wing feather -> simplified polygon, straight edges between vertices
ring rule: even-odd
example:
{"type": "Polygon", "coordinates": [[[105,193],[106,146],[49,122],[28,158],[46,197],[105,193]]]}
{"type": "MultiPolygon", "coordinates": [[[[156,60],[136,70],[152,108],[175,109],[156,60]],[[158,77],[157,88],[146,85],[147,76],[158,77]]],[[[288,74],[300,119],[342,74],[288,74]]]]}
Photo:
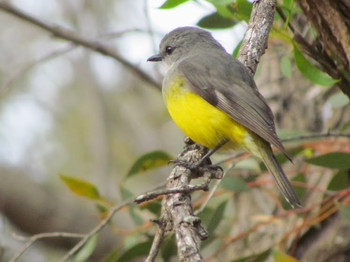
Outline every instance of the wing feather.
{"type": "Polygon", "coordinates": [[[284,153],[289,160],[291,160],[284,147],[280,141],[276,133],[273,114],[262,95],[258,91],[254,81],[243,64],[226,53],[218,52],[219,53],[198,55],[189,57],[181,61],[177,66],[177,73],[184,76],[185,81],[189,84],[190,90],[200,96],[214,106],[230,115],[236,121],[250,130],[257,135],[276,147],[284,153]]]}

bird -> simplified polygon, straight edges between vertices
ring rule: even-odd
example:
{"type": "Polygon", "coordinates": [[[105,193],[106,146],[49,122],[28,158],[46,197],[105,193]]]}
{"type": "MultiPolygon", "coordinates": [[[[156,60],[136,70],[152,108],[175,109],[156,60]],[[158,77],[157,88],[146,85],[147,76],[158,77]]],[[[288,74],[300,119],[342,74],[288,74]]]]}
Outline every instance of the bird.
{"type": "Polygon", "coordinates": [[[292,160],[277,135],[272,112],[266,101],[259,91],[253,78],[246,67],[238,60],[228,53],[218,41],[214,39],[210,32],[196,27],[179,27],[166,34],[159,44],[159,52],[146,60],[153,62],[162,62],[165,69],[165,74],[162,85],[162,95],[171,118],[185,134],[195,142],[210,149],[209,156],[217,150],[237,149],[243,149],[262,161],[273,176],[282,194],[290,205],[294,208],[301,207],[300,201],[272,150],[272,145],[279,149],[292,163],[292,160]]]}

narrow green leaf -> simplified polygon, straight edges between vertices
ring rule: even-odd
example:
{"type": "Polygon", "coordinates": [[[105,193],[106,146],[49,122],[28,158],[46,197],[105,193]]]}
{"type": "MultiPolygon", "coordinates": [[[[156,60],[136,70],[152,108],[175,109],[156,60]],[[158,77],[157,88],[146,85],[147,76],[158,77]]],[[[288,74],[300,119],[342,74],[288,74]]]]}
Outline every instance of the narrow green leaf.
{"type": "Polygon", "coordinates": [[[209,238],[202,242],[202,247],[204,247],[210,243],[215,239],[214,234],[214,232],[222,220],[226,206],[228,201],[226,200],[219,204],[218,206],[214,211],[210,208],[206,208],[201,214],[201,216],[207,215],[211,215],[211,217],[210,218],[206,217],[206,219],[203,219],[203,225],[205,221],[208,221],[208,225],[206,225],[207,231],[209,235],[209,238]]]}
{"type": "Polygon", "coordinates": [[[176,244],[174,235],[171,236],[164,241],[164,239],[161,246],[161,256],[164,262],[165,261],[172,261],[170,258],[177,255],[177,246],[176,244]]]}
{"type": "Polygon", "coordinates": [[[306,160],[308,163],[319,166],[328,168],[341,169],[339,170],[349,169],[350,167],[350,153],[340,152],[331,152],[333,153],[329,153],[315,157],[306,160]]]}
{"type": "Polygon", "coordinates": [[[287,77],[290,78],[292,74],[292,68],[290,60],[288,55],[284,55],[281,60],[280,62],[280,66],[282,74],[287,77]]]}
{"type": "Polygon", "coordinates": [[[271,253],[271,248],[260,253],[247,256],[239,258],[240,259],[231,260],[231,262],[262,262],[266,261],[268,257],[269,257],[271,253]]]}
{"type": "Polygon", "coordinates": [[[68,176],[61,174],[59,175],[61,179],[70,190],[77,195],[96,200],[101,200],[101,198],[97,188],[91,183],[87,181],[83,180],[79,178],[68,176]]]}
{"type": "Polygon", "coordinates": [[[210,221],[207,227],[207,229],[208,233],[212,235],[217,227],[220,223],[223,217],[226,205],[227,205],[227,200],[226,200],[219,204],[210,221]]]}
{"type": "MultiPolygon", "coordinates": [[[[135,207],[138,206],[134,203],[128,204],[129,208],[128,210],[131,217],[136,225],[140,225],[144,223],[143,219],[135,212],[135,207]]],[[[131,198],[134,197],[134,194],[126,188],[124,186],[120,186],[120,192],[123,200],[126,200],[131,198]]]]}
{"type": "Polygon", "coordinates": [[[97,244],[97,235],[93,235],[78,252],[74,257],[73,260],[73,262],[82,262],[87,261],[87,259],[91,256],[95,249],[97,244]]]}
{"type": "Polygon", "coordinates": [[[133,221],[136,225],[142,225],[144,222],[143,218],[139,215],[136,213],[135,208],[130,206],[129,211],[129,213],[133,221]]]}
{"type": "Polygon", "coordinates": [[[197,22],[197,26],[210,29],[229,28],[234,26],[237,22],[238,21],[232,18],[227,18],[220,15],[219,13],[215,12],[202,18],[197,22]]]}
{"type": "Polygon", "coordinates": [[[164,2],[159,8],[160,9],[170,9],[180,5],[188,1],[189,0],[168,0],[164,2]]]}
{"type": "Polygon", "coordinates": [[[129,190],[123,186],[120,186],[120,192],[122,199],[122,200],[126,200],[131,198],[134,197],[134,194],[129,190]]]}
{"type": "Polygon", "coordinates": [[[220,184],[221,187],[226,189],[230,191],[238,192],[244,192],[248,190],[248,188],[247,184],[242,178],[238,177],[231,177],[228,176],[224,177],[220,184]]]}
{"type": "Polygon", "coordinates": [[[136,161],[131,168],[127,175],[127,177],[142,173],[148,170],[156,168],[162,166],[167,165],[168,163],[172,158],[168,153],[161,151],[154,151],[146,154],[142,156],[138,159],[136,161]]]}
{"type": "Polygon", "coordinates": [[[348,174],[347,175],[348,171],[346,170],[339,170],[333,177],[327,187],[328,190],[338,191],[346,188],[349,187],[348,174]]]}
{"type": "Polygon", "coordinates": [[[334,84],[338,82],[340,80],[336,80],[332,78],[327,74],[321,71],[314,65],[309,62],[299,50],[295,47],[294,48],[294,56],[295,62],[298,68],[302,75],[314,83],[320,85],[325,86],[329,86],[334,84]]]}
{"type": "Polygon", "coordinates": [[[350,225],[350,204],[345,204],[347,205],[341,205],[339,206],[339,210],[341,217],[346,223],[350,225]]]}
{"type": "Polygon", "coordinates": [[[102,258],[101,262],[115,262],[117,260],[119,252],[119,248],[117,249],[115,249],[102,258]]]}
{"type": "Polygon", "coordinates": [[[243,41],[242,39],[237,45],[233,51],[232,56],[236,58],[237,58],[238,53],[242,44],[242,40],[243,41]]]}
{"type": "MultiPolygon", "coordinates": [[[[297,187],[295,186],[294,188],[297,195],[300,199],[304,199],[305,194],[306,196],[307,190],[307,189],[303,187],[297,187]]],[[[301,182],[306,184],[307,180],[306,182],[306,177],[304,173],[301,173],[297,175],[298,176],[293,177],[292,181],[294,181],[301,182]]],[[[288,206],[289,208],[289,205],[288,206]]]]}
{"type": "Polygon", "coordinates": [[[117,262],[127,262],[132,261],[132,259],[138,258],[147,255],[151,247],[152,243],[152,241],[151,240],[147,240],[147,241],[137,244],[132,247],[124,252],[116,261],[117,262]]]}

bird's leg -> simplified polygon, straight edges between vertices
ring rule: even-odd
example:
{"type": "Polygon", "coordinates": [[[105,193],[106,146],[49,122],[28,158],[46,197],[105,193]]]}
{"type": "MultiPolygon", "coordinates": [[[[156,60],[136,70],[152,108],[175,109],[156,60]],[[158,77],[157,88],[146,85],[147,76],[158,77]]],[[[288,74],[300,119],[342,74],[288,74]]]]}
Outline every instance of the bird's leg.
{"type": "Polygon", "coordinates": [[[209,166],[211,163],[209,157],[213,154],[225,144],[230,140],[226,139],[224,140],[223,140],[216,146],[212,149],[207,152],[199,161],[193,164],[186,161],[180,160],[179,159],[170,161],[172,163],[176,165],[182,166],[192,170],[195,169],[196,169],[204,164],[204,163],[209,166]],[[209,164],[208,164],[205,162],[209,160],[209,164]]]}
{"type": "Polygon", "coordinates": [[[224,140],[219,143],[219,144],[209,151],[196,163],[194,168],[201,166],[206,160],[218,150],[229,141],[228,139],[224,139],[224,140]]]}

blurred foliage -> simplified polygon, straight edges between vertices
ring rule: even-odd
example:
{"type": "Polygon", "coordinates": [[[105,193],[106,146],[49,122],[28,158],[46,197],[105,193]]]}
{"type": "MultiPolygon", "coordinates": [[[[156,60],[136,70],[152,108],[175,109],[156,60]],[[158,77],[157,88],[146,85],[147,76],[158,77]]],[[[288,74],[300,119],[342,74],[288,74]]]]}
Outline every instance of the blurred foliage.
{"type": "MultiPolygon", "coordinates": [[[[262,59],[256,78],[259,88],[267,90],[267,99],[274,111],[278,125],[296,138],[286,145],[296,164],[291,166],[281,154],[275,154],[284,167],[303,202],[304,209],[296,210],[283,210],[289,206],[277,195],[275,186],[262,164],[258,171],[254,168],[231,169],[206,206],[199,215],[210,234],[210,238],[202,243],[202,250],[206,257],[224,261],[297,261],[292,257],[301,235],[339,211],[343,222],[350,224],[349,197],[350,142],[348,138],[322,137],[304,140],[298,136],[314,132],[336,131],[350,133],[349,99],[336,88],[337,79],[333,79],[321,70],[319,66],[303,52],[295,42],[287,24],[293,22],[302,29],[305,37],[311,39],[316,37],[312,28],[302,18],[301,12],[293,0],[279,0],[278,5],[287,17],[285,22],[277,13],[270,37],[268,53],[262,59]]],[[[63,56],[36,66],[33,70],[13,80],[11,87],[1,101],[1,108],[10,107],[16,101],[23,101],[28,98],[49,115],[43,122],[50,121],[49,132],[34,141],[22,158],[26,160],[22,168],[31,167],[34,171],[29,173],[32,177],[45,173],[51,175],[38,178],[44,181],[52,181],[55,174],[74,174],[74,176],[60,175],[61,179],[70,190],[97,205],[100,214],[107,212],[111,204],[130,198],[164,180],[169,170],[164,171],[172,155],[181,149],[181,134],[171,125],[159,93],[137,79],[124,68],[94,54],[76,47],[63,56]],[[49,80],[42,75],[50,76],[49,80]]],[[[161,199],[139,205],[131,204],[121,211],[128,218],[123,220],[118,217],[110,223],[109,229],[121,235],[122,239],[109,254],[105,254],[103,261],[127,261],[147,255],[151,245],[155,227],[148,221],[159,217],[161,199]]],[[[77,31],[94,36],[111,31],[117,25],[108,20],[114,16],[123,16],[119,3],[100,4],[92,0],[85,3],[80,2],[73,8],[67,3],[62,4],[58,20],[62,20],[77,31]]],[[[12,44],[1,42],[1,49],[9,51],[1,58],[2,64],[15,69],[17,64],[8,58],[23,57],[23,64],[30,63],[29,52],[42,57],[60,49],[64,43],[53,40],[27,25],[20,25],[29,30],[16,31],[12,44]]],[[[248,21],[252,4],[245,0],[207,0],[214,9],[200,19],[197,25],[209,29],[225,29],[239,26],[248,21]]],[[[176,257],[176,247],[174,238],[170,237],[163,244],[159,260],[166,261],[176,257]]],[[[98,239],[94,237],[84,246],[75,261],[82,261],[90,256],[96,247],[98,239]]],[[[205,203],[206,193],[196,192],[192,195],[196,211],[205,203]]],[[[247,155],[239,155],[224,162],[223,167],[227,170],[233,165],[238,164],[247,159],[247,155]]],[[[172,9],[190,0],[168,0],[161,5],[160,9],[172,9]]],[[[117,43],[120,38],[136,33],[132,30],[109,41],[110,45],[122,52],[122,47],[117,43]]],[[[0,80],[11,74],[8,68],[1,67],[0,80]]],[[[15,19],[10,23],[5,23],[11,31],[19,26],[15,19]]],[[[61,187],[52,182],[54,190],[61,187]]],[[[239,44],[233,53],[237,54],[239,44]]]]}

